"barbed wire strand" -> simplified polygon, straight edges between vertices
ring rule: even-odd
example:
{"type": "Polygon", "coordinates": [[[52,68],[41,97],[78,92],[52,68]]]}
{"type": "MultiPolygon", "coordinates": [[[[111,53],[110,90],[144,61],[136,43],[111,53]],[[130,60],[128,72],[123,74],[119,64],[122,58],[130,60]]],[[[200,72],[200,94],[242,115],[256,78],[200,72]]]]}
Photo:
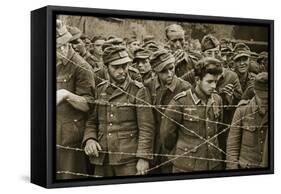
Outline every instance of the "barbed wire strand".
{"type": "MultiPolygon", "coordinates": [[[[192,130],[189,129],[177,122],[175,120],[168,117],[160,111],[157,109],[156,109],[160,114],[180,126],[187,130],[201,139],[205,141],[204,142],[195,147],[188,152],[183,153],[182,155],[185,155],[192,151],[194,149],[196,149],[202,145],[203,145],[206,143],[210,144],[212,146],[218,150],[226,155],[227,155],[224,151],[209,141],[215,137],[219,136],[218,135],[223,133],[229,129],[229,127],[226,128],[218,133],[212,137],[208,139],[206,139],[196,133],[192,130]]],[[[107,80],[110,85],[120,90],[125,94],[129,96],[131,96],[136,99],[147,104],[148,104],[149,107],[154,108],[152,107],[154,106],[147,102],[142,99],[139,99],[135,96],[133,96],[125,91],[121,88],[111,83],[107,80]]],[[[157,168],[161,167],[161,166],[174,160],[178,158],[176,156],[176,158],[166,161],[146,171],[150,171],[157,168]]],[[[66,57],[59,53],[57,54],[59,54],[64,58],[75,65],[80,66],[78,67],[85,69],[83,70],[90,71],[92,74],[92,71],[88,69],[86,69],[72,61],[66,57]]],[[[105,80],[101,78],[100,78],[98,79],[105,80]]],[[[241,118],[244,119],[244,117],[241,118]]],[[[256,113],[255,111],[254,113],[256,113]]]]}

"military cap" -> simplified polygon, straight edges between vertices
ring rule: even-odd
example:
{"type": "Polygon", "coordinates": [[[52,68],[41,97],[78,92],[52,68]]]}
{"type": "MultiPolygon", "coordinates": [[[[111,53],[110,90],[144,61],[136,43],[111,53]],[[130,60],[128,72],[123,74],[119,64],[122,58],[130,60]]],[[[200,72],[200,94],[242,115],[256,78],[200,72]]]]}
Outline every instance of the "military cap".
{"type": "Polygon", "coordinates": [[[91,40],[92,44],[93,43],[98,40],[104,40],[105,42],[106,38],[100,35],[96,35],[98,36],[93,36],[91,40]]]}
{"type": "Polygon", "coordinates": [[[254,88],[257,92],[257,90],[260,91],[268,91],[268,73],[266,72],[261,72],[263,73],[259,73],[258,76],[257,74],[254,82],[254,88]]]}
{"type": "Polygon", "coordinates": [[[203,53],[204,51],[218,47],[220,44],[216,37],[212,36],[214,35],[209,34],[205,36],[204,36],[201,42],[201,49],[203,53]]]}
{"type": "Polygon", "coordinates": [[[143,39],[144,44],[145,43],[149,41],[155,40],[155,37],[152,35],[146,35],[143,39]]]}
{"type": "Polygon", "coordinates": [[[69,32],[66,27],[61,20],[57,19],[56,22],[56,46],[59,47],[67,43],[71,40],[72,36],[69,32]]]}
{"type": "Polygon", "coordinates": [[[123,39],[121,38],[113,38],[111,39],[110,39],[106,41],[105,42],[102,47],[103,52],[107,47],[115,46],[119,46],[123,43],[123,39]]]}
{"type": "Polygon", "coordinates": [[[81,30],[76,27],[71,26],[67,26],[68,31],[69,31],[72,36],[72,37],[69,42],[76,40],[80,38],[82,34],[81,30]]]}
{"type": "Polygon", "coordinates": [[[139,48],[135,50],[134,53],[134,59],[145,59],[149,58],[149,57],[151,53],[152,52],[150,52],[147,50],[143,48],[139,48]]]}
{"type": "Polygon", "coordinates": [[[125,47],[121,46],[109,46],[104,50],[103,57],[103,61],[105,65],[109,65],[107,64],[114,65],[118,65],[130,62],[132,61],[129,56],[127,51],[125,47]]]}
{"type": "Polygon", "coordinates": [[[134,37],[130,38],[128,38],[126,42],[128,44],[130,44],[136,41],[139,41],[134,37]]]}
{"type": "Polygon", "coordinates": [[[258,62],[263,59],[268,58],[268,53],[265,51],[264,51],[260,53],[257,60],[258,62]]]}
{"type": "Polygon", "coordinates": [[[162,49],[153,53],[150,58],[150,62],[152,69],[156,72],[161,72],[167,65],[175,62],[175,58],[174,57],[169,51],[162,49]]]}
{"type": "Polygon", "coordinates": [[[175,35],[184,36],[184,31],[182,27],[180,25],[176,24],[173,24],[171,25],[167,27],[166,27],[165,31],[166,37],[168,40],[171,35],[175,35]]]}
{"type": "Polygon", "coordinates": [[[234,55],[233,60],[235,60],[243,56],[249,57],[251,56],[251,52],[249,47],[246,44],[242,43],[238,43],[234,46],[233,53],[234,51],[234,55]]]}

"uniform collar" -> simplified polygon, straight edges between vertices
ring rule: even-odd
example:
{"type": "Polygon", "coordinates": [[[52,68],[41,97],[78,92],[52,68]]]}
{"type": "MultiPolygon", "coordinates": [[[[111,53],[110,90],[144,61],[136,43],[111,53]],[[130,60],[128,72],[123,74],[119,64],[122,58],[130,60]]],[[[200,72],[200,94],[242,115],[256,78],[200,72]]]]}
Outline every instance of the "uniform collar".
{"type": "Polygon", "coordinates": [[[191,96],[195,104],[199,104],[199,102],[201,102],[205,104],[205,102],[201,99],[203,99],[206,98],[206,102],[207,102],[208,105],[213,105],[211,104],[215,103],[215,101],[213,95],[211,94],[212,95],[208,98],[205,97],[208,97],[204,94],[203,93],[198,87],[194,87],[196,88],[192,91],[194,92],[191,92],[191,96]]]}
{"type": "Polygon", "coordinates": [[[107,83],[106,88],[112,85],[115,86],[117,87],[115,88],[120,88],[124,90],[126,90],[128,88],[129,84],[132,80],[131,80],[130,76],[127,75],[127,77],[124,82],[120,85],[116,85],[116,84],[110,81],[107,81],[107,83]]]}

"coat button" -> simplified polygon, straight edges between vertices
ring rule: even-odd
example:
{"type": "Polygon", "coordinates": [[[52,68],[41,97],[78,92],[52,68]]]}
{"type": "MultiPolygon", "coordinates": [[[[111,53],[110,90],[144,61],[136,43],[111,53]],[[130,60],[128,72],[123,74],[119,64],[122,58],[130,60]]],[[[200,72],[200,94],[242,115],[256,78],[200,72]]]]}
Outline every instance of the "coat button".
{"type": "Polygon", "coordinates": [[[77,122],[77,119],[72,120],[75,122],[77,122]]]}
{"type": "Polygon", "coordinates": [[[184,148],[184,151],[187,152],[189,150],[186,148],[184,148]]]}
{"type": "Polygon", "coordinates": [[[113,117],[113,114],[110,114],[110,117],[113,117]]]}
{"type": "Polygon", "coordinates": [[[112,123],[109,123],[110,126],[112,126],[112,123]]]}
{"type": "Polygon", "coordinates": [[[263,144],[263,141],[260,141],[261,144],[263,144]]]}
{"type": "Polygon", "coordinates": [[[68,80],[65,79],[62,81],[66,82],[68,80]]]}
{"type": "Polygon", "coordinates": [[[108,136],[111,136],[111,133],[108,133],[108,136]]]}
{"type": "Polygon", "coordinates": [[[263,130],[261,130],[261,134],[263,134],[263,130]]]}
{"type": "Polygon", "coordinates": [[[133,134],[133,133],[131,133],[130,135],[132,138],[133,134]]]}
{"type": "Polygon", "coordinates": [[[164,116],[161,116],[161,119],[164,119],[164,116]]]}
{"type": "Polygon", "coordinates": [[[111,108],[112,107],[115,105],[111,104],[111,108]]]}

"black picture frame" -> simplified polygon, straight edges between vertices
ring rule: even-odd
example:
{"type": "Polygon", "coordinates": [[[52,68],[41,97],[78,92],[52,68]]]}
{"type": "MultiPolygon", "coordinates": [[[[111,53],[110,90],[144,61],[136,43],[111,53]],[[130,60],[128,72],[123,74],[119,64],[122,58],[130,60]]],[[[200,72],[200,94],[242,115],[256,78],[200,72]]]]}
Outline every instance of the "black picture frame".
{"type": "Polygon", "coordinates": [[[176,14],[132,11],[101,9],[54,6],[47,6],[31,12],[31,182],[38,185],[48,188],[99,185],[128,183],[177,180],[203,178],[223,177],[248,175],[269,174],[274,173],[274,76],[274,20],[268,20],[237,18],[176,14]],[[270,109],[269,124],[269,167],[265,169],[258,169],[205,172],[195,172],[191,174],[150,175],[129,177],[99,178],[98,179],[92,178],[80,180],[76,180],[56,181],[54,176],[55,172],[54,168],[55,162],[55,123],[56,107],[55,103],[56,99],[55,92],[56,85],[55,78],[56,73],[55,68],[55,47],[56,41],[55,20],[57,14],[89,16],[121,17],[131,18],[161,20],[170,20],[200,22],[222,24],[253,25],[264,26],[268,28],[269,73],[270,95],[269,107],[270,109]]]}

